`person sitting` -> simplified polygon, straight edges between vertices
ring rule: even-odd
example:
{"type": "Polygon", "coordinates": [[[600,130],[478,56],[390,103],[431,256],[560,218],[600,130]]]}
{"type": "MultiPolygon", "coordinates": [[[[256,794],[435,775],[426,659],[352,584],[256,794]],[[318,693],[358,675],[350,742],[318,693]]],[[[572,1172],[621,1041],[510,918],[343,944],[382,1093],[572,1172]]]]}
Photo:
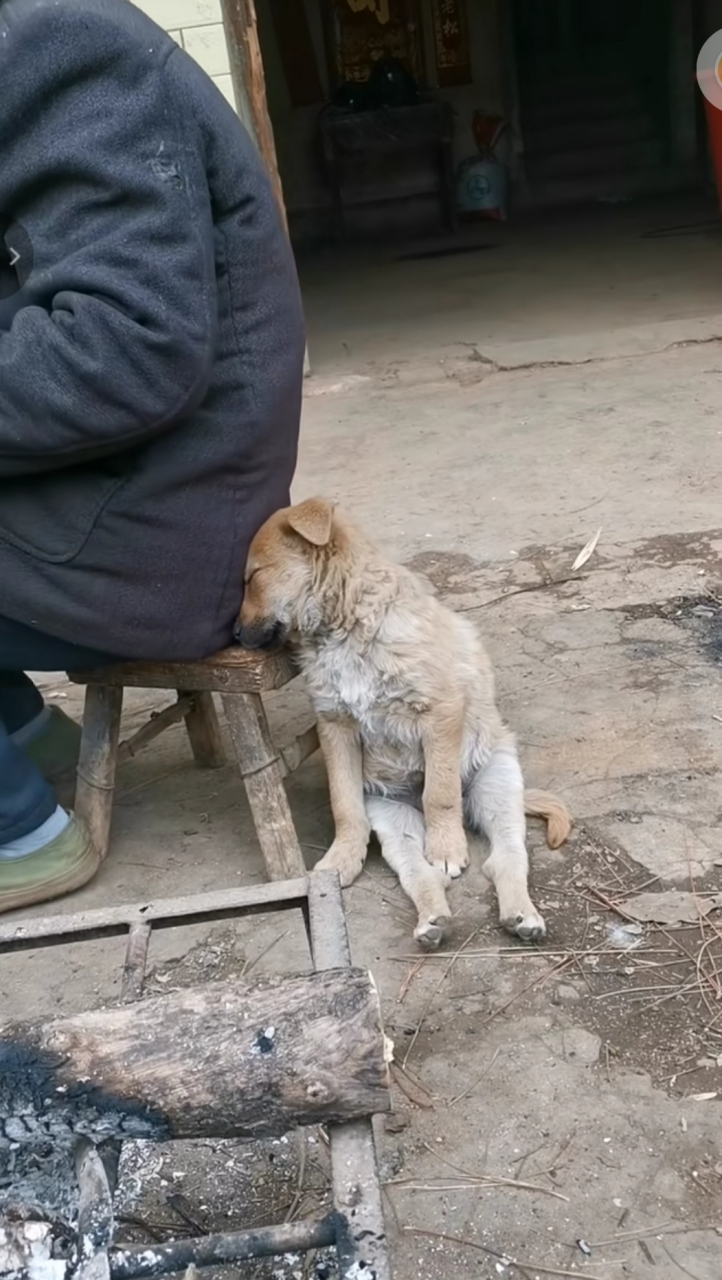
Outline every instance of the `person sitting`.
{"type": "Polygon", "coordinates": [[[305,341],[302,309],[293,256],[258,152],[231,107],[201,68],[128,0],[8,0],[0,6],[1,155],[0,221],[7,256],[0,270],[0,912],[44,901],[82,886],[97,870],[98,856],[81,824],[59,802],[52,785],[74,771],[81,729],[43,699],[26,672],[59,671],[123,660],[194,660],[228,645],[240,603],[247,545],[272,511],[287,504],[297,454],[305,341]]]}

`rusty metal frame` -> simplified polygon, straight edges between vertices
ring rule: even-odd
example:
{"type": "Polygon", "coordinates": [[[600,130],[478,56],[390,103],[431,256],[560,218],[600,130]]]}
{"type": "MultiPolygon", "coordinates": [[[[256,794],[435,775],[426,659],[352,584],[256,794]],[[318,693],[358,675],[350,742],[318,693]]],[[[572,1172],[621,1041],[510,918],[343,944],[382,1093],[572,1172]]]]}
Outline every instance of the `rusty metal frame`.
{"type": "MultiPolygon", "coordinates": [[[[122,1248],[114,1247],[111,1200],[114,1178],[113,1159],[83,1139],[77,1148],[76,1169],[80,1190],[81,1215],[94,1229],[84,1228],[85,1251],[71,1259],[66,1280],[139,1280],[167,1275],[191,1266],[200,1268],[327,1247],[336,1247],[341,1280],[391,1280],[371,1119],[334,1126],[329,1131],[334,1209],[326,1217],[247,1231],[217,1234],[160,1245],[122,1248]]],[[[316,873],[312,877],[239,889],[0,924],[0,953],[72,944],[104,937],[127,936],[121,993],[124,1001],[141,999],[152,930],[242,917],[254,914],[299,909],[303,915],[315,970],[350,967],[351,957],[340,885],[336,873],[316,873]]]]}

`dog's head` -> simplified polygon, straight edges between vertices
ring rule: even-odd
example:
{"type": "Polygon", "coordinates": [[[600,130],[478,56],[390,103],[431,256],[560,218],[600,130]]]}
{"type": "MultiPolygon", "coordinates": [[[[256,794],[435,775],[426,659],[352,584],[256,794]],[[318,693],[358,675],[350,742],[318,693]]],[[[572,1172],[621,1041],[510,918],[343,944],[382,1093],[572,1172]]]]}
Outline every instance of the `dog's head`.
{"type": "Polygon", "coordinates": [[[318,591],[321,566],[332,556],[337,535],[333,504],[321,498],[311,498],[297,505],[278,511],[263,525],[251,543],[246,566],[243,603],[233,634],[236,642],[247,648],[269,648],[283,643],[291,633],[306,632],[320,622],[318,591]]]}

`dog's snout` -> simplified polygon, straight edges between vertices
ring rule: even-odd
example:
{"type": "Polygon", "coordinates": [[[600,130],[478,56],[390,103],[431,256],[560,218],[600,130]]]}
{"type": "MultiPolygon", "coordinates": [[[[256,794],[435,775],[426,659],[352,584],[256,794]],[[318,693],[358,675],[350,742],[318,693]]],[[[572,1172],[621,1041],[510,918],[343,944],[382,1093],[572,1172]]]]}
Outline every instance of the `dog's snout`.
{"type": "Polygon", "coordinates": [[[286,637],[286,630],[281,622],[272,619],[268,620],[261,620],[245,624],[240,619],[233,630],[233,638],[236,643],[247,649],[261,649],[272,648],[282,644],[286,637]]]}

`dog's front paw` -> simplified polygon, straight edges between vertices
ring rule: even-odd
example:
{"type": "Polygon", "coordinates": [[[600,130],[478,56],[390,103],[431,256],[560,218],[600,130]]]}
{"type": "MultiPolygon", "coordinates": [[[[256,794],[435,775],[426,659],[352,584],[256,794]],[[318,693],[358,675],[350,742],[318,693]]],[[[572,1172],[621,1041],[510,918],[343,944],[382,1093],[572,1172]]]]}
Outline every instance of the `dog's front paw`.
{"type": "Polygon", "coordinates": [[[362,847],[346,844],[335,840],[325,855],[314,867],[314,871],[338,871],[342,887],[348,887],[357,879],[363,869],[366,853],[366,844],[362,847]]]}
{"type": "Polygon", "coordinates": [[[427,861],[451,879],[458,878],[469,863],[469,851],[466,837],[462,830],[459,836],[450,837],[446,835],[436,836],[432,833],[427,833],[425,854],[427,861]]]}
{"type": "Polygon", "coordinates": [[[520,911],[507,915],[501,919],[502,927],[510,933],[518,937],[523,941],[537,943],[543,941],[546,936],[546,927],[543,917],[531,906],[527,911],[520,911]]]}
{"type": "Polygon", "coordinates": [[[448,935],[450,923],[449,917],[445,915],[438,916],[421,919],[414,931],[414,938],[424,950],[430,951],[436,950],[448,935]]]}

